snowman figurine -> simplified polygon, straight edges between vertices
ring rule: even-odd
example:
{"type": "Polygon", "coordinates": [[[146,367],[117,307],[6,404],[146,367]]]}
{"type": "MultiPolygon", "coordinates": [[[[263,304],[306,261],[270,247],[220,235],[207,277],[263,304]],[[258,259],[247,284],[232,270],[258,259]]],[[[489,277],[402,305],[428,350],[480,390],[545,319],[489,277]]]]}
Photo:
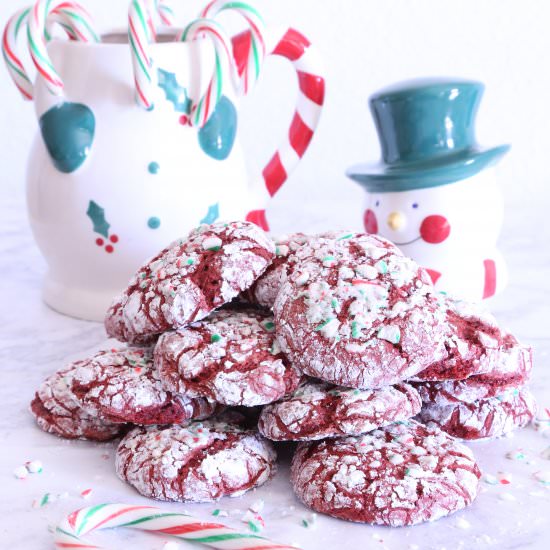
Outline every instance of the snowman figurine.
{"type": "Polygon", "coordinates": [[[363,222],[367,232],[376,233],[394,242],[402,251],[427,269],[437,289],[475,301],[491,297],[504,288],[507,282],[507,270],[502,257],[496,246],[503,219],[503,200],[495,178],[494,166],[510,147],[506,145],[488,149],[480,147],[475,141],[475,118],[484,88],[481,83],[461,80],[425,80],[397,85],[379,92],[370,98],[370,105],[381,145],[383,161],[378,164],[353,166],[347,173],[350,178],[360,183],[367,191],[367,202],[363,222]]]}

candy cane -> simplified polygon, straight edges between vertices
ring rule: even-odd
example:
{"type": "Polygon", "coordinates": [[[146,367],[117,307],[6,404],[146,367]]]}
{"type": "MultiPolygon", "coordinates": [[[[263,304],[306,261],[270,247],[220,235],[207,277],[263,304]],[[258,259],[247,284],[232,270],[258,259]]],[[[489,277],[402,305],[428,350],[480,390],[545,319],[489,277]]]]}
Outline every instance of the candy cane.
{"type": "Polygon", "coordinates": [[[63,0],[38,0],[28,15],[28,24],[27,35],[31,57],[39,73],[44,79],[47,89],[54,95],[59,96],[63,94],[63,84],[49,57],[46,46],[47,42],[46,31],[49,17],[57,12],[63,13],[67,20],[71,22],[71,30],[78,39],[87,42],[98,42],[99,38],[93,29],[90,19],[83,7],[76,3],[63,0]]]}
{"type": "Polygon", "coordinates": [[[265,24],[261,15],[252,5],[239,1],[213,0],[203,10],[200,17],[213,19],[215,16],[224,11],[233,11],[243,16],[246,20],[250,29],[251,42],[248,56],[242,70],[240,72],[241,81],[237,91],[240,95],[244,95],[248,94],[253,84],[258,80],[267,50],[264,36],[265,32],[265,24]]]}
{"type": "MultiPolygon", "coordinates": [[[[21,31],[28,25],[28,18],[32,8],[27,8],[19,11],[9,19],[4,30],[2,44],[2,51],[9,73],[24,99],[32,101],[34,94],[34,85],[18,54],[17,41],[21,31]]],[[[87,12],[81,6],[68,2],[62,2],[49,16],[47,28],[52,23],[60,23],[73,40],[98,41],[98,38],[90,23],[90,18],[87,12]]],[[[50,37],[46,27],[45,34],[48,41],[50,37]]]]}
{"type": "Polygon", "coordinates": [[[122,504],[101,504],[74,512],[64,519],[54,532],[54,542],[57,549],[98,549],[102,547],[85,542],[81,537],[93,531],[121,527],[132,528],[149,532],[173,536],[177,538],[203,544],[211,548],[233,550],[296,550],[296,547],[272,542],[262,537],[249,533],[242,533],[220,524],[201,521],[185,514],[169,512],[149,506],[133,506],[122,504]]]}
{"type": "Polygon", "coordinates": [[[132,59],[134,71],[134,77],[136,89],[136,99],[139,105],[148,110],[153,108],[153,104],[152,93],[154,84],[153,73],[153,64],[149,49],[150,42],[154,41],[156,37],[155,28],[152,20],[151,11],[147,2],[143,0],[132,0],[129,10],[129,38],[132,54],[132,59]]]}
{"type": "Polygon", "coordinates": [[[4,30],[2,42],[2,52],[9,73],[16,86],[25,100],[33,100],[34,87],[25,69],[21,60],[17,54],[17,39],[21,29],[26,23],[30,8],[26,8],[18,11],[8,20],[4,30]]]}
{"type": "Polygon", "coordinates": [[[191,105],[191,122],[200,127],[204,126],[214,111],[222,95],[225,78],[225,71],[229,70],[229,78],[233,85],[237,85],[237,74],[234,65],[230,40],[221,26],[216,21],[202,18],[192,22],[184,29],[179,38],[180,41],[192,41],[206,36],[211,38],[215,51],[215,68],[206,92],[200,99],[191,105]]]}
{"type": "MultiPolygon", "coordinates": [[[[324,102],[325,90],[325,83],[320,64],[315,52],[307,38],[295,29],[290,28],[276,41],[270,55],[282,56],[290,61],[297,73],[299,90],[295,113],[288,134],[288,138],[277,151],[263,170],[261,180],[255,188],[260,190],[259,202],[265,204],[270,197],[274,196],[285,182],[291,172],[302,158],[310,143],[318,123],[324,102]]],[[[264,209],[250,211],[246,219],[255,223],[266,230],[269,229],[264,209]]]]}
{"type": "Polygon", "coordinates": [[[171,27],[175,25],[175,17],[173,9],[169,0],[154,0],[154,8],[155,12],[158,16],[162,24],[171,27]]]}

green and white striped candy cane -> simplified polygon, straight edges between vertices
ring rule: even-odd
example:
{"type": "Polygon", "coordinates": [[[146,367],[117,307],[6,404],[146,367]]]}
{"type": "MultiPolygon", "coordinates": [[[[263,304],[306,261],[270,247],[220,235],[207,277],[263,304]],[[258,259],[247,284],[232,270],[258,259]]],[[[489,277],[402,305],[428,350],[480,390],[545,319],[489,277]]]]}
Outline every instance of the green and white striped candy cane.
{"type": "Polygon", "coordinates": [[[147,506],[135,506],[123,504],[102,504],[75,511],[63,520],[54,533],[54,542],[57,549],[100,549],[101,547],[85,541],[83,537],[94,531],[121,527],[134,529],[171,536],[213,548],[223,550],[297,550],[297,547],[276,543],[252,533],[242,533],[221,524],[203,521],[181,513],[168,512],[158,508],[147,506]]]}
{"type": "Polygon", "coordinates": [[[263,18],[256,8],[252,5],[248,3],[239,1],[217,0],[212,0],[201,12],[200,17],[213,19],[219,14],[225,11],[234,12],[244,17],[248,25],[251,37],[251,45],[247,61],[241,74],[239,85],[237,91],[240,95],[244,95],[248,94],[250,90],[258,79],[267,53],[267,49],[265,35],[265,23],[263,18]]]}
{"type": "MultiPolygon", "coordinates": [[[[33,6],[20,10],[9,19],[4,30],[2,42],[2,53],[10,75],[25,100],[32,100],[34,96],[34,85],[27,70],[24,66],[18,48],[18,40],[22,32],[28,28],[28,21],[33,6]]],[[[98,41],[98,37],[92,26],[90,16],[80,5],[65,1],[49,14],[44,31],[44,40],[50,40],[50,27],[55,24],[60,24],[65,30],[71,39],[85,41],[98,41]]]]}
{"type": "Polygon", "coordinates": [[[203,127],[214,111],[222,95],[227,73],[233,87],[237,87],[237,72],[233,61],[231,40],[219,23],[209,19],[201,18],[195,20],[188,25],[179,36],[179,41],[193,41],[206,37],[210,38],[214,46],[215,54],[215,65],[212,77],[205,93],[197,102],[193,102],[191,106],[191,123],[196,126],[203,127]]]}
{"type": "Polygon", "coordinates": [[[60,17],[63,22],[70,28],[75,38],[87,42],[99,42],[99,37],[94,30],[89,16],[84,8],[75,2],[69,2],[65,0],[38,0],[29,13],[27,19],[28,23],[27,30],[28,45],[31,56],[40,76],[44,79],[45,84],[50,93],[59,96],[63,95],[63,83],[52,63],[47,51],[48,23],[52,16],[56,18],[60,17]]]}

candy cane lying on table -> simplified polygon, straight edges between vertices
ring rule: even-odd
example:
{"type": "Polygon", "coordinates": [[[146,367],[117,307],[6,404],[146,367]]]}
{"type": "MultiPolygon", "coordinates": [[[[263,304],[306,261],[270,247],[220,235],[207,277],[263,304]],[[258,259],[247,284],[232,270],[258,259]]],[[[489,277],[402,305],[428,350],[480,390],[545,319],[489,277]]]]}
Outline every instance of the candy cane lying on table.
{"type": "Polygon", "coordinates": [[[64,519],[54,532],[54,542],[57,549],[98,549],[102,547],[85,542],[82,537],[94,531],[123,527],[172,536],[204,545],[212,548],[225,550],[296,550],[296,547],[272,542],[262,537],[249,533],[241,533],[221,524],[201,521],[184,514],[168,512],[158,508],[147,506],[133,506],[122,504],[101,504],[74,512],[64,519]]]}
{"type": "Polygon", "coordinates": [[[201,12],[200,17],[213,19],[220,13],[226,11],[231,11],[237,13],[246,19],[249,29],[250,45],[246,59],[239,73],[241,78],[240,83],[236,91],[240,95],[244,95],[248,94],[254,83],[258,80],[267,51],[265,36],[265,23],[261,15],[252,5],[239,1],[213,0],[201,12]]]}
{"type": "MultiPolygon", "coordinates": [[[[18,38],[22,30],[27,28],[29,15],[32,9],[30,7],[19,11],[9,19],[4,30],[2,42],[2,53],[11,77],[24,99],[32,101],[34,94],[34,86],[22,62],[17,45],[18,38]]],[[[55,23],[62,25],[72,39],[88,42],[92,41],[97,42],[99,39],[92,26],[89,14],[80,5],[64,1],[49,15],[44,31],[45,39],[49,39],[48,25],[55,23]]]]}
{"type": "MultiPolygon", "coordinates": [[[[254,188],[259,191],[258,203],[264,204],[278,192],[307,150],[319,121],[324,103],[325,93],[325,82],[320,62],[308,39],[298,31],[292,28],[288,28],[283,32],[279,32],[278,37],[271,42],[276,45],[270,49],[270,55],[282,56],[291,62],[297,74],[299,91],[294,115],[288,133],[287,139],[278,149],[262,172],[260,180],[254,188]]],[[[269,228],[264,209],[250,211],[246,219],[255,223],[267,231],[269,228]]]]}
{"type": "Polygon", "coordinates": [[[238,78],[233,59],[231,41],[223,29],[216,21],[200,18],[189,24],[183,31],[179,37],[180,41],[191,41],[206,37],[210,38],[214,46],[215,52],[215,65],[214,72],[204,96],[191,106],[191,120],[192,124],[200,127],[204,126],[214,111],[218,102],[221,98],[226,77],[225,73],[229,71],[229,79],[233,87],[237,86],[238,78]]]}

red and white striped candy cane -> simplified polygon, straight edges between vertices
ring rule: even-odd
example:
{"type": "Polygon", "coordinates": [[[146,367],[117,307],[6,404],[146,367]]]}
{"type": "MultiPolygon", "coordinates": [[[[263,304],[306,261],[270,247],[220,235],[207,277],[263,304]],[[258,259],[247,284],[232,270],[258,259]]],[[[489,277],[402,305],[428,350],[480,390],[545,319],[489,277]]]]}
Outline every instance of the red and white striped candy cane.
{"type": "Polygon", "coordinates": [[[81,538],[94,531],[121,527],[134,529],[171,536],[213,548],[223,550],[297,550],[297,547],[276,543],[252,533],[242,533],[218,523],[201,521],[185,514],[176,513],[149,506],[134,506],[122,504],[100,504],[74,512],[64,519],[54,532],[54,542],[57,549],[99,549],[99,546],[87,542],[81,538]]]}
{"type": "MultiPolygon", "coordinates": [[[[17,45],[18,39],[22,31],[26,29],[28,24],[28,17],[32,8],[28,7],[19,11],[8,20],[4,30],[2,42],[2,53],[9,73],[24,99],[32,101],[34,94],[34,86],[27,70],[24,66],[17,45]]],[[[89,15],[81,6],[65,2],[51,13],[46,26],[46,40],[50,39],[48,27],[54,24],[60,24],[65,30],[71,39],[87,41],[99,39],[89,23],[90,19],[89,15]]]]}
{"type": "Polygon", "coordinates": [[[222,0],[213,0],[205,7],[201,13],[201,17],[213,19],[220,13],[226,11],[230,11],[240,14],[247,22],[249,29],[249,35],[250,43],[247,55],[239,72],[240,82],[236,90],[239,95],[247,95],[257,80],[258,80],[267,51],[265,36],[265,23],[260,13],[251,5],[245,2],[241,2],[222,0]]]}
{"type": "MultiPolygon", "coordinates": [[[[269,54],[286,58],[292,63],[297,75],[299,89],[296,108],[286,140],[279,148],[263,170],[260,180],[256,186],[260,194],[258,199],[261,204],[266,204],[268,200],[276,194],[306,152],[318,124],[324,103],[325,93],[325,81],[321,64],[315,51],[306,37],[292,27],[278,33],[277,38],[271,42],[275,44],[269,54]]],[[[235,55],[239,55],[236,66],[241,67],[245,64],[242,58],[247,55],[246,48],[246,33],[236,36],[233,41],[235,55]]],[[[246,219],[255,223],[267,231],[269,227],[264,208],[249,212],[246,219]]]]}
{"type": "Polygon", "coordinates": [[[38,0],[28,15],[28,22],[27,35],[30,54],[39,74],[43,78],[47,88],[53,95],[61,96],[63,92],[63,84],[49,57],[47,50],[47,32],[48,20],[53,16],[61,19],[71,30],[75,38],[87,42],[99,42],[99,38],[92,26],[91,19],[84,8],[77,3],[64,0],[38,0]]]}
{"type": "Polygon", "coordinates": [[[233,88],[237,86],[238,79],[233,59],[231,41],[221,26],[216,21],[201,18],[192,22],[184,29],[179,38],[180,41],[191,41],[207,37],[211,39],[215,50],[215,62],[214,71],[205,94],[191,105],[191,121],[193,125],[200,127],[204,126],[214,111],[222,95],[224,85],[226,78],[225,74],[229,72],[229,78],[233,88]]]}

